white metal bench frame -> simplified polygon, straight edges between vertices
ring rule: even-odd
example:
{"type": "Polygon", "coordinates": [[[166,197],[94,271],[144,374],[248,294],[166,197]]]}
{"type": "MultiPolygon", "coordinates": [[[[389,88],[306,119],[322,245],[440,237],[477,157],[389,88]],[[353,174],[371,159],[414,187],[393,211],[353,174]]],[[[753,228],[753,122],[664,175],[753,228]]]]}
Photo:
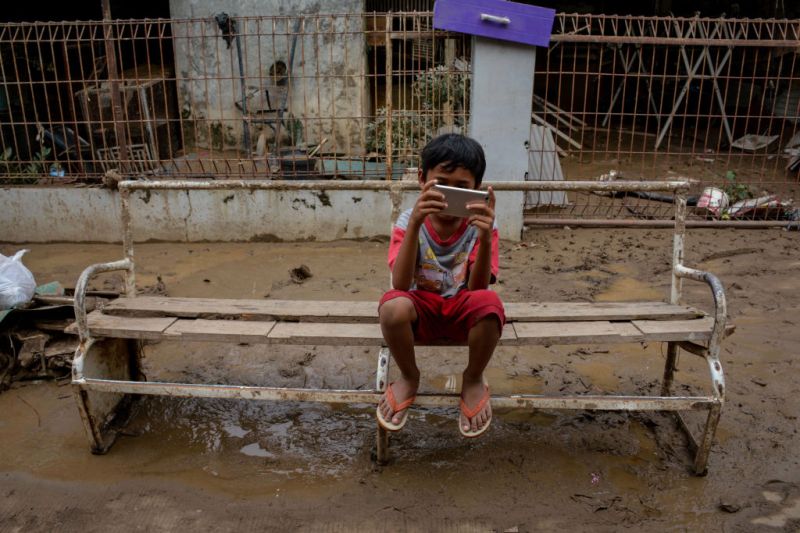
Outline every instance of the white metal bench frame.
{"type": "MultiPolygon", "coordinates": [[[[73,389],[93,453],[104,454],[113,443],[121,426],[126,422],[133,395],[155,395],[279,401],[303,401],[337,403],[377,403],[388,382],[390,354],[385,345],[378,352],[376,386],[374,390],[341,390],[173,383],[140,381],[140,342],[129,338],[93,337],[88,324],[85,300],[88,283],[96,274],[124,270],[126,298],[136,298],[134,251],[131,223],[130,196],[133,191],[238,189],[243,190],[275,189],[290,190],[388,190],[392,195],[394,215],[398,213],[403,191],[416,189],[418,184],[411,182],[365,181],[341,182],[217,181],[123,181],[119,185],[125,259],[88,266],[81,275],[75,289],[75,316],[80,342],[73,364],[73,389]]],[[[710,449],[725,399],[725,380],[719,357],[720,344],[726,328],[726,301],[723,286],[715,275],[683,266],[687,181],[651,182],[597,182],[593,181],[545,182],[493,182],[495,191],[666,191],[675,193],[675,218],[670,304],[680,304],[683,278],[703,282],[710,287],[714,302],[713,327],[706,346],[685,340],[669,341],[660,397],[613,395],[546,395],[516,394],[492,397],[493,406],[497,408],[672,411],[688,438],[694,453],[694,472],[699,475],[705,474],[710,449]],[[711,378],[711,394],[704,396],[674,397],[670,390],[680,348],[707,360],[711,378]],[[708,413],[701,438],[697,440],[678,411],[707,409],[708,413]]],[[[457,406],[457,394],[420,394],[415,404],[428,407],[457,406]]],[[[377,425],[376,459],[380,464],[388,461],[388,433],[377,425]]]]}

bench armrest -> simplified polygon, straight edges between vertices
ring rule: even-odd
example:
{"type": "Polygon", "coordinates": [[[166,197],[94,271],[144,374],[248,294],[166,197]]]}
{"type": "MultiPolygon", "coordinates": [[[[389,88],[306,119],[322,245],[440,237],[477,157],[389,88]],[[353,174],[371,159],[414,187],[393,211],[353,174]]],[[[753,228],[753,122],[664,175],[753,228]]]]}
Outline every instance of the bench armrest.
{"type": "Polygon", "coordinates": [[[713,380],[715,396],[724,402],[725,388],[725,383],[723,371],[720,363],[719,356],[721,340],[724,336],[727,318],[727,307],[725,291],[721,281],[711,273],[691,268],[678,264],[673,271],[676,277],[707,283],[710,287],[714,301],[714,324],[711,337],[709,341],[707,359],[713,380]]]}
{"type": "Polygon", "coordinates": [[[89,338],[89,334],[85,301],[87,287],[90,280],[100,273],[124,270],[130,272],[133,268],[133,262],[127,258],[122,260],[106,263],[93,264],[86,268],[81,274],[76,285],[74,297],[74,310],[80,342],[83,343],[89,338]]]}

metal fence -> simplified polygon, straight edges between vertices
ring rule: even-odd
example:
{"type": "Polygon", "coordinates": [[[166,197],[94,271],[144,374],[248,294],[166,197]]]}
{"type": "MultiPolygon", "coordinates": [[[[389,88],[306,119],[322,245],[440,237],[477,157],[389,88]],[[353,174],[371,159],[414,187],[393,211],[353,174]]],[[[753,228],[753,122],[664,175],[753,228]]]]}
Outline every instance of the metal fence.
{"type": "MultiPolygon", "coordinates": [[[[466,36],[434,30],[430,12],[229,18],[223,14],[196,19],[0,24],[0,145],[0,181],[7,184],[97,182],[107,176],[136,177],[273,178],[398,179],[418,165],[418,152],[431,137],[443,131],[468,131],[471,42],[466,36]]],[[[703,216],[743,218],[792,216],[789,201],[800,178],[800,81],[796,64],[800,47],[800,20],[750,20],[558,14],[549,50],[538,49],[531,123],[530,179],[588,179],[603,175],[620,179],[669,179],[680,175],[697,179],[696,193],[709,185],[725,190],[730,204],[750,196],[763,198],[758,205],[720,212],[704,209],[703,216]]],[[[539,197],[530,216],[542,218],[667,218],[672,210],[669,198],[566,195],[557,203],[539,197]]]]}

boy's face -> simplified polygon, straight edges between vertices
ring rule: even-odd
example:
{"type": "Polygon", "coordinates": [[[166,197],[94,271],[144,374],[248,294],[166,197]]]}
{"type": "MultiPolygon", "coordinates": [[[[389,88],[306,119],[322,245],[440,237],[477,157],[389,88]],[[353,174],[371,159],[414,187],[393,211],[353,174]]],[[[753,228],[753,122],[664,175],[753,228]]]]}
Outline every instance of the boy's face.
{"type": "Polygon", "coordinates": [[[476,181],[475,177],[470,170],[460,166],[455,168],[451,171],[446,171],[447,162],[444,162],[431,169],[429,169],[426,176],[422,174],[422,170],[419,171],[419,181],[421,186],[429,180],[435,180],[440,185],[469,189],[476,189],[476,181]]]}
{"type": "MultiPolygon", "coordinates": [[[[467,189],[476,189],[476,179],[471,171],[463,167],[455,167],[451,172],[445,168],[448,162],[444,162],[427,171],[427,176],[423,175],[421,168],[418,176],[420,187],[430,180],[435,180],[437,184],[442,185],[467,189]]],[[[429,215],[447,223],[454,223],[461,220],[461,217],[436,213],[429,215]]]]}

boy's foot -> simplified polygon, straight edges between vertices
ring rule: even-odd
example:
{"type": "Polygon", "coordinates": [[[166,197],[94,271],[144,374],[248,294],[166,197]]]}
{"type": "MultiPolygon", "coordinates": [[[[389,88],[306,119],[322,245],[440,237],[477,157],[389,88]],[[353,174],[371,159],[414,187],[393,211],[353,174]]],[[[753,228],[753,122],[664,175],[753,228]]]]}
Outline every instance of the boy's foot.
{"type": "Polygon", "coordinates": [[[459,429],[462,435],[469,438],[474,438],[484,433],[490,426],[492,414],[491,409],[489,386],[483,380],[475,381],[468,381],[464,380],[462,387],[459,420],[459,429]]]}
{"type": "Polygon", "coordinates": [[[389,431],[398,431],[405,425],[408,415],[408,407],[412,405],[416,398],[416,393],[418,386],[418,381],[413,381],[402,378],[389,384],[386,391],[379,401],[376,412],[377,419],[380,425],[385,429],[389,431]]]}

